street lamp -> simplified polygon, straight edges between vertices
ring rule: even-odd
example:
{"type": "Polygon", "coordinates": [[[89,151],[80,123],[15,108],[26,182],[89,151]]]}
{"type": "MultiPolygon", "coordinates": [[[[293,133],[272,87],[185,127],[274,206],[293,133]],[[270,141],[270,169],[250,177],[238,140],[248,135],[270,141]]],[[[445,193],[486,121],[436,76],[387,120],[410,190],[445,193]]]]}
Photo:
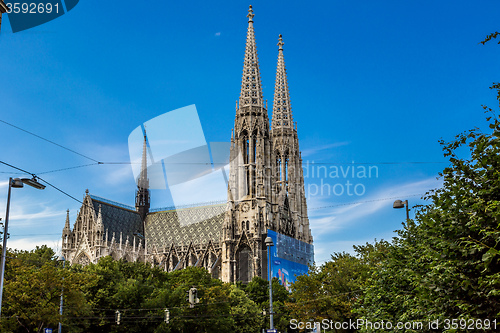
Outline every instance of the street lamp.
{"type": "MultiPolygon", "coordinates": [[[[63,310],[63,298],[64,286],[62,286],[60,300],[60,310],[59,312],[60,316],[60,320],[58,326],[58,333],[62,333],[62,323],[61,325],[63,310]]],[[[58,261],[62,261],[63,263],[63,270],[65,267],[65,259],[63,255],[59,256],[58,261]]],[[[64,283],[64,275],[62,278],[62,279],[64,283]]]]}
{"type": "Polygon", "coordinates": [[[272,286],[271,265],[271,253],[270,249],[273,245],[274,246],[272,238],[268,236],[265,240],[265,243],[267,247],[268,257],[268,272],[269,288],[269,292],[270,312],[270,329],[273,330],[274,328],[273,317],[273,313],[272,292],[272,286]]]}
{"type": "Polygon", "coordinates": [[[408,200],[403,201],[399,200],[396,200],[393,204],[393,208],[397,209],[406,207],[406,210],[407,220],[409,220],[409,213],[408,200]]]}
{"type": "Polygon", "coordinates": [[[0,288],[0,319],[1,317],[2,299],[3,295],[4,277],[6,256],[8,229],[9,214],[11,193],[11,188],[22,188],[26,184],[30,186],[41,190],[45,188],[45,186],[39,183],[33,175],[33,179],[25,178],[14,178],[9,178],[9,183],[7,203],[6,212],[5,224],[4,228],[3,241],[2,254],[1,261],[0,288]]]}

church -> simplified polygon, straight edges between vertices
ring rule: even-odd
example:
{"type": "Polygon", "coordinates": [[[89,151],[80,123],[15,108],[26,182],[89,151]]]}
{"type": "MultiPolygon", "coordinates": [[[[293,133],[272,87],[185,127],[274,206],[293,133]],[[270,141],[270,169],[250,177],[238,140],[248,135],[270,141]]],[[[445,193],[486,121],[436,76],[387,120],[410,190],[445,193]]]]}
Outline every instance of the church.
{"type": "Polygon", "coordinates": [[[269,235],[275,244],[271,249],[271,271],[285,286],[299,275],[307,272],[307,265],[313,262],[314,250],[307,210],[302,163],[296,124],[293,120],[284,59],[283,40],[280,34],[278,41],[278,59],[271,122],[268,116],[267,103],[264,102],[254,30],[254,14],[251,5],[247,14],[248,24],[240,95],[236,108],[235,124],[230,139],[229,176],[227,182],[227,202],[218,204],[205,204],[159,209],[150,209],[150,192],[147,171],[146,143],[148,138],[144,135],[141,172],[137,182],[135,207],[131,207],[89,194],[88,189],[72,229],[68,212],[62,235],[62,254],[70,264],[81,264],[96,263],[102,256],[111,256],[116,260],[148,262],[167,271],[179,270],[189,266],[204,267],[214,277],[226,282],[249,282],[255,275],[267,279],[268,273],[268,253],[264,241],[269,235]]]}

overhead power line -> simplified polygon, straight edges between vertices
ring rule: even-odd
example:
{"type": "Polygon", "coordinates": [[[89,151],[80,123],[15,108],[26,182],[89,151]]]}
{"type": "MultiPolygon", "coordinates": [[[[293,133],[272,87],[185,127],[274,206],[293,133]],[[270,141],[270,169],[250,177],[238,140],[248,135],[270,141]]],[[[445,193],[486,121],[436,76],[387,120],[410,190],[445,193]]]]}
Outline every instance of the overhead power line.
{"type": "Polygon", "coordinates": [[[0,122],[22,131],[38,138],[45,141],[64,149],[78,155],[98,163],[100,163],[100,162],[92,158],[61,145],[43,137],[34,133],[24,129],[12,124],[0,119],[0,122]]]}
{"type": "MultiPolygon", "coordinates": [[[[57,143],[25,129],[0,119],[0,122],[24,132],[66,150],[90,160],[96,163],[72,167],[64,168],[38,173],[39,174],[43,174],[63,171],[95,165],[104,164],[135,164],[131,162],[104,162],[100,161],[57,143]]],[[[399,162],[395,161],[391,162],[325,162],[313,162],[306,162],[310,165],[380,165],[394,165],[417,164],[443,164],[448,162],[442,161],[415,161],[399,162]]],[[[167,164],[179,164],[202,165],[212,165],[228,164],[226,163],[221,163],[213,162],[215,163],[193,162],[173,162],[163,161],[167,164]]]]}
{"type": "MultiPolygon", "coordinates": [[[[332,205],[317,207],[307,208],[310,210],[316,210],[335,207],[342,206],[353,205],[371,202],[383,201],[388,200],[401,198],[402,196],[396,197],[389,197],[377,199],[368,200],[352,202],[332,205]]],[[[40,180],[44,182],[51,187],[55,189],[65,195],[82,204],[82,201],[74,197],[42,178],[37,176],[30,172],[12,165],[2,161],[0,163],[18,170],[36,177],[40,180]]],[[[404,197],[408,197],[423,196],[423,193],[418,194],[404,195],[404,197]]]]}

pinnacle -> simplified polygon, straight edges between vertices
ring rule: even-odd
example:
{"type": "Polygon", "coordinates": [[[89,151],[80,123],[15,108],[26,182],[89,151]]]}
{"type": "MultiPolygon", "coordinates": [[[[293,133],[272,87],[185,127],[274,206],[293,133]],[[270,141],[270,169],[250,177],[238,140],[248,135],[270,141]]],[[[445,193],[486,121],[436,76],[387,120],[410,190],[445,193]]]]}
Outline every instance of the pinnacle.
{"type": "Polygon", "coordinates": [[[293,120],[290,101],[286,70],[284,59],[283,50],[284,41],[280,33],[278,44],[279,49],[276,76],[274,98],[273,108],[272,125],[273,130],[278,128],[294,130],[293,124],[293,120]]]}
{"type": "Polygon", "coordinates": [[[147,136],[145,130],[144,133],[144,137],[143,148],[142,157],[141,170],[138,182],[138,186],[141,188],[146,188],[148,187],[147,170],[147,136]]]}
{"type": "Polygon", "coordinates": [[[253,13],[252,5],[250,5],[249,8],[248,12],[250,13],[246,16],[249,18],[249,22],[253,22],[253,18],[255,15],[253,13]]]}
{"type": "Polygon", "coordinates": [[[253,18],[254,16],[252,6],[249,6],[249,13],[247,16],[249,19],[248,24],[246,44],[241,89],[239,104],[240,110],[245,107],[249,107],[253,106],[260,107],[264,106],[262,94],[262,89],[257,52],[253,22],[253,18]]]}
{"type": "Polygon", "coordinates": [[[282,51],[283,49],[284,42],[283,41],[281,33],[279,36],[279,41],[277,45],[279,46],[279,50],[282,51]]]}
{"type": "Polygon", "coordinates": [[[70,230],[70,225],[69,214],[69,210],[68,208],[67,212],[65,224],[65,228],[64,229],[70,230]]]}

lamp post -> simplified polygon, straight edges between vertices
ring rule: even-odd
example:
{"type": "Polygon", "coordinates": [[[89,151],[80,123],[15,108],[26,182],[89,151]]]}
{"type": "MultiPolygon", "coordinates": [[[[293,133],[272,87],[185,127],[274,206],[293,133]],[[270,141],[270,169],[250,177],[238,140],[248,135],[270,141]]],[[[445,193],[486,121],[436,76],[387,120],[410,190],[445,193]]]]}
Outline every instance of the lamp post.
{"type": "Polygon", "coordinates": [[[32,187],[39,189],[44,189],[46,185],[40,184],[34,176],[32,179],[25,178],[21,179],[17,178],[9,178],[8,196],[7,200],[6,215],[4,229],[3,242],[1,262],[0,287],[0,319],[1,315],[3,292],[4,280],[5,266],[6,256],[8,229],[9,214],[11,193],[11,188],[22,188],[26,184],[32,187]]]}
{"type": "MultiPolygon", "coordinates": [[[[60,318],[58,326],[58,333],[62,333],[62,325],[61,320],[62,322],[63,306],[63,298],[64,286],[62,286],[60,300],[60,308],[59,315],[60,313],[60,318]]],[[[65,260],[64,256],[61,255],[58,259],[58,261],[62,261],[63,263],[63,271],[65,267],[65,260]]],[[[62,278],[62,279],[64,283],[64,275],[62,278]]]]}
{"type": "Polygon", "coordinates": [[[274,246],[273,241],[271,237],[266,237],[265,241],[266,247],[267,245],[268,259],[268,272],[269,288],[269,292],[270,312],[270,329],[273,330],[274,328],[273,317],[273,313],[272,292],[272,286],[271,265],[271,247],[274,246]]]}
{"type": "Polygon", "coordinates": [[[401,200],[396,200],[393,204],[393,208],[397,209],[406,207],[406,212],[407,220],[409,220],[409,213],[408,200],[403,201],[401,200]]]}

